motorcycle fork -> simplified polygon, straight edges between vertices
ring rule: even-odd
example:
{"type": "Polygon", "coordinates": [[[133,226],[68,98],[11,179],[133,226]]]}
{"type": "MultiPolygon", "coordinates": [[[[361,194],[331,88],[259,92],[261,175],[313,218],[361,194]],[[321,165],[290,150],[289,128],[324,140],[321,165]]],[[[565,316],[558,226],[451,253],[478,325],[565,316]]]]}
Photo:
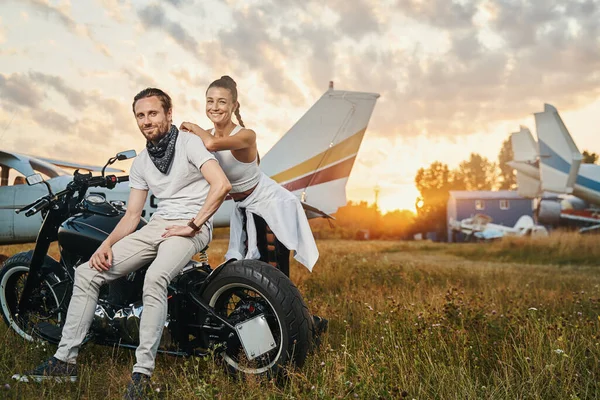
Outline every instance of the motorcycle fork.
{"type": "Polygon", "coordinates": [[[24,313],[28,311],[32,304],[32,295],[34,290],[38,288],[45,275],[45,272],[43,267],[45,258],[48,252],[50,244],[57,239],[57,230],[60,223],[59,218],[51,210],[45,217],[38,235],[29,268],[29,272],[26,281],[19,303],[17,312],[24,313]]]}

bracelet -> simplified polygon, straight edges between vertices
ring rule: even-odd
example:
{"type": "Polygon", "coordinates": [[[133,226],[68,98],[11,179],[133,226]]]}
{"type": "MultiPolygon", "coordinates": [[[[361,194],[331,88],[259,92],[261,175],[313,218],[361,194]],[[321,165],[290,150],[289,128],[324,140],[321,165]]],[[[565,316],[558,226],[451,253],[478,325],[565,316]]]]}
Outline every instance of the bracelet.
{"type": "Polygon", "coordinates": [[[188,226],[194,230],[195,232],[199,232],[201,229],[201,227],[197,226],[194,221],[194,218],[193,218],[187,223],[187,227],[188,226]]]}

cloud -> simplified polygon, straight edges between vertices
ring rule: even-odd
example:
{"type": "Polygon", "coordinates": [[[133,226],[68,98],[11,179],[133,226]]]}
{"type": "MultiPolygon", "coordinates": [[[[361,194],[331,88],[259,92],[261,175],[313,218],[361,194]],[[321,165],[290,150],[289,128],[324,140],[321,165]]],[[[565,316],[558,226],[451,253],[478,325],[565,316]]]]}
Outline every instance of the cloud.
{"type": "Polygon", "coordinates": [[[72,88],[66,84],[64,80],[60,77],[37,72],[30,72],[29,76],[33,82],[40,83],[51,87],[63,95],[72,107],[80,110],[85,107],[87,103],[87,99],[85,94],[72,88]]]}
{"type": "Polygon", "coordinates": [[[198,43],[194,37],[179,23],[171,20],[166,17],[166,13],[163,7],[157,4],[147,6],[137,11],[138,16],[146,29],[162,29],[178,44],[191,53],[196,56],[198,55],[198,43]]]}
{"type": "Polygon", "coordinates": [[[99,0],[107,15],[116,21],[121,23],[126,21],[123,15],[125,12],[129,10],[130,6],[127,1],[123,0],[99,0]]]}
{"type": "Polygon", "coordinates": [[[59,21],[61,25],[67,28],[71,32],[76,35],[88,38],[94,45],[98,51],[107,57],[112,57],[111,53],[106,45],[96,39],[90,30],[86,25],[79,24],[65,11],[64,7],[54,6],[47,0],[23,0],[22,3],[28,3],[41,13],[45,15],[49,18],[53,18],[59,21]]]}
{"type": "Polygon", "coordinates": [[[474,0],[468,0],[459,2],[455,1],[441,0],[430,0],[426,1],[418,0],[397,0],[396,9],[400,11],[405,15],[421,23],[424,23],[436,27],[446,29],[459,29],[471,26],[473,22],[473,18],[477,11],[477,6],[481,2],[474,0]]]}
{"type": "Polygon", "coordinates": [[[6,106],[12,103],[16,105],[34,108],[38,106],[45,97],[42,91],[33,84],[30,79],[20,74],[12,74],[8,76],[0,74],[0,102],[6,106]]]}
{"type": "Polygon", "coordinates": [[[48,128],[63,134],[70,133],[72,129],[75,122],[71,120],[64,115],[59,113],[52,109],[47,109],[37,108],[32,110],[31,115],[34,121],[43,129],[47,130],[48,128]]]}
{"type": "Polygon", "coordinates": [[[375,7],[364,0],[347,1],[342,0],[334,3],[332,7],[339,15],[337,26],[341,33],[355,40],[359,41],[365,36],[372,33],[378,33],[382,30],[374,12],[375,7]]]}

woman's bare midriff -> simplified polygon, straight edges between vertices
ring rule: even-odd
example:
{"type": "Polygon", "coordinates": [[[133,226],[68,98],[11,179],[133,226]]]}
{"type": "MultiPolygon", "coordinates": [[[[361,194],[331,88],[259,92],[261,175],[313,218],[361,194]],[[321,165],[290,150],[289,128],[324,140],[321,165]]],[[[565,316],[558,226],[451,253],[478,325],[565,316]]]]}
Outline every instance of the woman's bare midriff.
{"type": "Polygon", "coordinates": [[[256,187],[256,186],[252,188],[242,192],[232,193],[230,193],[231,198],[235,201],[237,202],[242,201],[247,198],[250,194],[252,194],[256,187]]]}

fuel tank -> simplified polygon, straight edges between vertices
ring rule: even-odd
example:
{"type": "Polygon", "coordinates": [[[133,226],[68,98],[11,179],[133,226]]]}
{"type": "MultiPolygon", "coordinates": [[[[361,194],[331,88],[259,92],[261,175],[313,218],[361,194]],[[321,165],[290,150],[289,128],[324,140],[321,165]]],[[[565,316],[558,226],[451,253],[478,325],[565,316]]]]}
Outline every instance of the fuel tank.
{"type": "MultiPolygon", "coordinates": [[[[81,256],[83,260],[89,259],[94,252],[112,231],[124,215],[124,212],[109,215],[104,215],[84,213],[75,215],[62,223],[58,231],[58,241],[61,247],[69,253],[81,256]]],[[[142,218],[136,229],[137,230],[144,226],[147,222],[142,218]]]]}

